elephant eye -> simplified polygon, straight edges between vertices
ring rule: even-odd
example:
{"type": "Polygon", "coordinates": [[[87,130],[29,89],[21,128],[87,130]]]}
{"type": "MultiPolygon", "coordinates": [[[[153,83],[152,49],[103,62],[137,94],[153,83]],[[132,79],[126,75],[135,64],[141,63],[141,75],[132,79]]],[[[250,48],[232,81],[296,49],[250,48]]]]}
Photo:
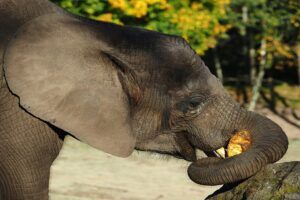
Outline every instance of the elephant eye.
{"type": "Polygon", "coordinates": [[[198,110],[199,107],[201,107],[200,104],[201,106],[201,102],[193,100],[194,101],[187,101],[181,102],[176,105],[176,108],[184,113],[184,114],[190,112],[188,113],[193,113],[198,110]]]}
{"type": "Polygon", "coordinates": [[[192,114],[199,114],[202,110],[205,104],[205,102],[203,101],[190,101],[189,104],[189,113],[192,114]]]}
{"type": "Polygon", "coordinates": [[[199,107],[200,102],[192,101],[189,102],[189,107],[192,108],[192,109],[197,107],[198,105],[199,107]]]}

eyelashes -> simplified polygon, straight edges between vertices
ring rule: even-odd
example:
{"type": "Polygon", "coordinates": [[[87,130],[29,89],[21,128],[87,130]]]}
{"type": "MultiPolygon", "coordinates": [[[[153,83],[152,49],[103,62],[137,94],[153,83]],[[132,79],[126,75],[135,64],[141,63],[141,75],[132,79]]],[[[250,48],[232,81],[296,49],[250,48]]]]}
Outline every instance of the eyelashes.
{"type": "Polygon", "coordinates": [[[190,113],[193,114],[197,114],[201,113],[201,112],[204,107],[206,103],[204,102],[199,103],[196,107],[195,106],[193,110],[190,110],[190,113]]]}
{"type": "Polygon", "coordinates": [[[195,92],[187,96],[179,102],[177,103],[175,107],[176,109],[177,110],[181,112],[185,115],[195,115],[201,112],[206,104],[209,102],[211,96],[207,93],[201,92],[203,93],[195,92]]]}
{"type": "Polygon", "coordinates": [[[193,114],[200,113],[200,112],[205,104],[205,101],[201,101],[191,100],[189,101],[187,101],[181,102],[176,105],[176,109],[179,110],[184,113],[184,114],[189,113],[193,114]]]}
{"type": "Polygon", "coordinates": [[[200,102],[196,101],[191,101],[189,102],[189,106],[192,110],[193,109],[200,105],[200,102]]]}

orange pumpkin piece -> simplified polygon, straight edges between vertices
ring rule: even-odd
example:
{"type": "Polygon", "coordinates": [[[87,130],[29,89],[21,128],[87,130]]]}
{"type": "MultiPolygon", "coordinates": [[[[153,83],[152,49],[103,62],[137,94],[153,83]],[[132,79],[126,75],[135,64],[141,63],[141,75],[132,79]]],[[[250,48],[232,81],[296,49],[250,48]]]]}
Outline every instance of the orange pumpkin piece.
{"type": "Polygon", "coordinates": [[[227,148],[227,156],[230,157],[240,154],[243,152],[245,152],[251,145],[251,134],[249,131],[245,130],[239,130],[241,131],[237,131],[230,140],[228,145],[227,148]]]}

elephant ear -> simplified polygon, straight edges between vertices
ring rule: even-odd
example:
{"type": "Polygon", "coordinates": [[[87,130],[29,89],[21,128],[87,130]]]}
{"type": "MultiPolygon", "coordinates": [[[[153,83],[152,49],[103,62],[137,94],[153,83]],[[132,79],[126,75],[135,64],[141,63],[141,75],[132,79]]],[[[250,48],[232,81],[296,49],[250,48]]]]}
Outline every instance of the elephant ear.
{"type": "Polygon", "coordinates": [[[117,156],[125,157],[131,154],[135,145],[135,137],[131,130],[127,97],[124,93],[118,77],[119,72],[115,65],[100,49],[105,45],[96,33],[94,25],[87,21],[64,15],[51,14],[38,17],[21,27],[6,50],[4,65],[6,79],[10,90],[20,98],[20,105],[31,114],[68,132],[84,142],[96,148],[117,156]]]}

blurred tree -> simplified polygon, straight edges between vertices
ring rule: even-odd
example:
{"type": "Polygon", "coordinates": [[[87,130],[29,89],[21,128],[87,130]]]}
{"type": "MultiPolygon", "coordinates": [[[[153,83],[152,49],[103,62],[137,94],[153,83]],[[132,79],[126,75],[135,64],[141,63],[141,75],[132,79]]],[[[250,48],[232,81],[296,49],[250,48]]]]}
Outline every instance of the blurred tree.
{"type": "Polygon", "coordinates": [[[278,61],[286,60],[295,61],[295,52],[292,47],[291,43],[299,44],[299,14],[300,4],[298,0],[283,0],[279,1],[263,0],[232,0],[229,13],[229,20],[232,27],[236,29],[243,39],[243,54],[245,59],[245,65],[248,65],[250,77],[250,81],[253,86],[252,98],[249,107],[250,111],[254,109],[259,95],[259,92],[266,69],[270,69],[272,67],[279,67],[280,65],[278,61]]]}
{"type": "Polygon", "coordinates": [[[224,19],[226,18],[226,7],[230,4],[230,0],[204,0],[200,1],[190,0],[79,0],[52,0],[64,8],[75,14],[89,17],[98,20],[106,21],[124,25],[131,25],[143,27],[147,29],[154,30],[165,33],[170,34],[180,35],[186,39],[198,53],[202,55],[207,49],[215,47],[219,38],[227,36],[224,34],[230,27],[230,25],[226,24],[224,19]]]}

